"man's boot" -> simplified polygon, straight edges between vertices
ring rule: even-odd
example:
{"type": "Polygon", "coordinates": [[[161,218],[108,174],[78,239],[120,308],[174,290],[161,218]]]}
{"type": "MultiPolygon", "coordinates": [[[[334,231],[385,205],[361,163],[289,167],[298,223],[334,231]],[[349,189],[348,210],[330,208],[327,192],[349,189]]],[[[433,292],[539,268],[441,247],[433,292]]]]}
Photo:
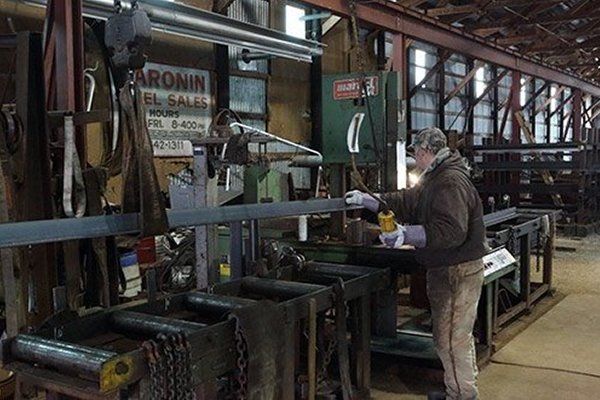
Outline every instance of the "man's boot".
{"type": "Polygon", "coordinates": [[[446,398],[446,396],[444,392],[441,392],[435,391],[433,392],[428,392],[427,396],[427,400],[445,400],[446,398]]]}

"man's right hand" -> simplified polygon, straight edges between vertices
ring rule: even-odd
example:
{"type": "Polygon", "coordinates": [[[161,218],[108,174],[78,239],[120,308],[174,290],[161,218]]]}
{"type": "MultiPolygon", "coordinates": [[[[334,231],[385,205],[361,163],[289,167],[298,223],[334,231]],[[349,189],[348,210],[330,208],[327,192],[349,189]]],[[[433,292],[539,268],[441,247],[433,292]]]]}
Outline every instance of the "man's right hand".
{"type": "Polygon", "coordinates": [[[354,205],[363,206],[369,210],[376,213],[379,209],[379,203],[377,199],[366,193],[364,193],[358,190],[353,190],[345,194],[345,200],[346,204],[350,205],[354,205]]]}
{"type": "Polygon", "coordinates": [[[364,201],[364,198],[365,194],[358,190],[352,190],[354,191],[347,192],[345,195],[345,201],[347,205],[355,205],[362,206],[364,201]]]}

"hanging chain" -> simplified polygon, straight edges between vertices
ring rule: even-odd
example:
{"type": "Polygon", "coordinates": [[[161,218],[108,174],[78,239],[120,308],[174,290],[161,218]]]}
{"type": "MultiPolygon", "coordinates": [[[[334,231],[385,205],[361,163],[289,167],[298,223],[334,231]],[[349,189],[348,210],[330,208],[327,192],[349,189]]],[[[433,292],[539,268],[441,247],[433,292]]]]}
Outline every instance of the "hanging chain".
{"type": "Polygon", "coordinates": [[[186,334],[181,334],[179,337],[181,346],[181,350],[183,355],[183,359],[182,363],[183,367],[182,379],[184,391],[183,399],[188,400],[193,400],[195,396],[193,389],[192,379],[191,360],[191,345],[188,340],[186,334]]]}
{"type": "Polygon", "coordinates": [[[236,317],[234,318],[236,323],[235,332],[235,336],[237,356],[237,369],[234,373],[235,384],[234,385],[234,398],[237,400],[243,400],[247,399],[247,372],[248,368],[247,351],[247,344],[240,324],[236,317]]]}
{"type": "Polygon", "coordinates": [[[163,380],[164,372],[162,367],[163,363],[163,360],[158,349],[157,342],[150,340],[143,343],[142,346],[146,353],[146,357],[150,374],[149,379],[149,395],[150,400],[160,400],[164,399],[164,389],[163,380]]]}
{"type": "Polygon", "coordinates": [[[508,238],[507,247],[510,253],[514,256],[516,256],[517,245],[517,241],[516,236],[514,230],[510,227],[508,238]]]}
{"type": "Polygon", "coordinates": [[[337,344],[337,339],[335,334],[332,339],[328,342],[327,347],[323,355],[321,366],[319,371],[317,375],[317,386],[322,387],[327,377],[327,372],[333,356],[336,350],[337,344]]]}
{"type": "Polygon", "coordinates": [[[152,340],[147,341],[142,344],[145,353],[149,371],[149,400],[194,400],[195,396],[192,383],[191,360],[191,345],[184,333],[170,335],[160,334],[156,337],[160,342],[160,344],[152,340]]]}
{"type": "Polygon", "coordinates": [[[353,46],[356,49],[358,66],[359,71],[364,73],[366,65],[364,50],[360,44],[359,35],[359,30],[357,14],[356,5],[356,0],[350,0],[349,6],[351,21],[352,36],[353,46]]]}

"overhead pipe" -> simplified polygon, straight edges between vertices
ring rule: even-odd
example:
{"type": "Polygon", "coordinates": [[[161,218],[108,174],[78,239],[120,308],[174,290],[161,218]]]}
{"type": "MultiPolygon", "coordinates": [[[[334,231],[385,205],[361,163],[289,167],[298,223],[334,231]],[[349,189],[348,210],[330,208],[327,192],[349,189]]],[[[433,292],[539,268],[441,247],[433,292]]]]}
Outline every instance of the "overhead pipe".
{"type": "MultiPolygon", "coordinates": [[[[313,56],[322,56],[322,47],[320,43],[290,36],[282,32],[229,18],[225,16],[194,7],[158,0],[138,0],[139,8],[146,12],[152,24],[153,30],[167,34],[219,44],[242,47],[254,51],[294,60],[306,62],[311,62],[313,56]]],[[[43,8],[47,6],[48,0],[0,0],[0,7],[6,15],[43,18],[44,13],[35,13],[35,8],[43,8]]],[[[83,0],[83,14],[87,17],[105,20],[114,12],[114,0],[83,0]]],[[[131,7],[131,1],[121,1],[123,9],[131,7]]]]}

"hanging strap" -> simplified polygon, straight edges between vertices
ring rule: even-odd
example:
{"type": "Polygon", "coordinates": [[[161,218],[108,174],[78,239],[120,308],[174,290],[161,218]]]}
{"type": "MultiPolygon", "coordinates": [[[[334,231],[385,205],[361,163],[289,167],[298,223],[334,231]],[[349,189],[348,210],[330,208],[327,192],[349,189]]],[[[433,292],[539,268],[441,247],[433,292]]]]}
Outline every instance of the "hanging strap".
{"type": "Polygon", "coordinates": [[[123,135],[125,146],[122,173],[123,177],[122,198],[123,213],[139,212],[141,216],[141,232],[143,237],[162,234],[168,230],[168,222],[166,214],[164,200],[160,190],[154,162],[151,140],[147,129],[144,110],[139,89],[134,81],[128,81],[120,91],[120,101],[124,118],[123,135]]]}
{"type": "Polygon", "coordinates": [[[82,173],[80,161],[75,145],[75,130],[73,120],[73,116],[69,114],[64,116],[64,153],[63,176],[63,209],[67,217],[75,217],[79,218],[85,215],[87,202],[85,186],[82,173]],[[73,200],[76,204],[76,210],[73,209],[73,200]],[[75,192],[72,191],[75,187],[75,192]]]}

